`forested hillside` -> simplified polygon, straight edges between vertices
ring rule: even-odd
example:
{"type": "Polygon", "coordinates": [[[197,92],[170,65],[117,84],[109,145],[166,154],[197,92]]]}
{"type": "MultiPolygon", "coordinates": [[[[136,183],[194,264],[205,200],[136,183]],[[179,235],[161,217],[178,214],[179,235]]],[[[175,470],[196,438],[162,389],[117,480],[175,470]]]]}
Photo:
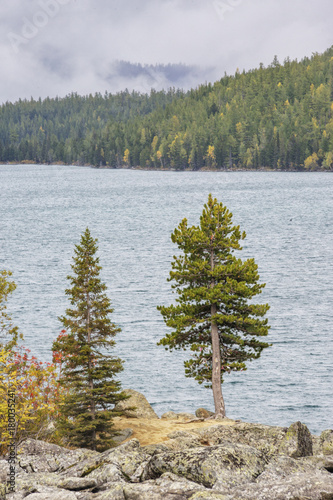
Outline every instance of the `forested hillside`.
{"type": "Polygon", "coordinates": [[[22,100],[2,105],[0,109],[0,162],[28,162],[47,163],[60,162],[114,167],[133,166],[197,170],[203,168],[232,169],[245,168],[250,169],[267,168],[289,170],[333,170],[333,46],[322,55],[316,54],[299,62],[287,59],[281,65],[275,57],[270,66],[224,77],[214,84],[206,84],[188,92],[172,89],[160,92],[153,91],[148,95],[127,91],[114,95],[109,94],[80,97],[75,93],[62,98],[39,100],[22,100]]]}

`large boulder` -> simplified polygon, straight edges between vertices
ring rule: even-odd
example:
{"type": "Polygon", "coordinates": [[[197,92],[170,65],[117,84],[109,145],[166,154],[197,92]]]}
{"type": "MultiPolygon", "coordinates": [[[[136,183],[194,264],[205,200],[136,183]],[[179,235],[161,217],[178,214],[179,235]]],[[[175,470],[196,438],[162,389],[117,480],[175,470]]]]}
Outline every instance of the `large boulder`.
{"type": "Polygon", "coordinates": [[[198,447],[202,444],[198,435],[184,431],[176,431],[168,435],[169,440],[164,441],[163,445],[168,447],[171,450],[177,451],[182,450],[198,447]]]}
{"type": "Polygon", "coordinates": [[[81,500],[126,500],[124,494],[123,489],[123,485],[122,485],[116,483],[108,485],[108,486],[107,490],[100,492],[96,494],[92,497],[91,498],[83,499],[81,500]]]}
{"type": "Polygon", "coordinates": [[[277,454],[284,454],[294,457],[298,457],[312,455],[312,441],[310,432],[304,424],[297,422],[291,425],[289,429],[283,427],[244,423],[236,423],[233,425],[217,425],[202,429],[192,429],[192,432],[197,433],[200,439],[203,444],[212,445],[220,444],[226,441],[234,442],[254,447],[263,453],[268,459],[277,454]]]}
{"type": "Polygon", "coordinates": [[[138,440],[133,439],[117,447],[98,454],[98,456],[79,462],[60,473],[62,477],[83,477],[96,480],[99,488],[103,483],[132,481],[135,482],[140,480],[146,465],[150,459],[150,455],[144,452],[138,440]]]}
{"type": "Polygon", "coordinates": [[[297,473],[311,474],[319,468],[320,468],[321,464],[316,464],[315,461],[307,460],[303,459],[299,460],[286,456],[274,456],[270,461],[265,467],[263,472],[260,474],[256,480],[257,483],[271,482],[275,480],[279,480],[292,474],[297,473]]]}
{"type": "Polygon", "coordinates": [[[143,394],[140,393],[131,389],[127,389],[123,391],[129,398],[118,403],[116,405],[114,409],[117,412],[122,412],[124,416],[131,418],[155,419],[159,418],[143,394]]]}
{"type": "Polygon", "coordinates": [[[214,412],[212,412],[203,408],[200,408],[196,410],[195,414],[197,418],[202,419],[207,419],[213,416],[214,416],[214,412]]]}
{"type": "Polygon", "coordinates": [[[16,485],[18,489],[28,492],[34,489],[39,485],[51,487],[60,488],[76,491],[84,490],[90,488],[97,487],[97,482],[92,478],[82,478],[72,477],[64,478],[58,474],[54,473],[26,473],[18,476],[16,480],[16,485]]]}
{"type": "Polygon", "coordinates": [[[43,486],[37,485],[31,493],[26,492],[22,494],[20,493],[10,494],[6,496],[6,500],[22,500],[25,498],[29,498],[29,500],[77,500],[77,497],[74,492],[61,489],[43,486]]]}
{"type": "Polygon", "coordinates": [[[269,481],[245,484],[240,487],[238,486],[229,491],[231,500],[323,500],[333,500],[333,478],[331,474],[318,470],[308,473],[297,472],[286,476],[269,481]]]}
{"type": "Polygon", "coordinates": [[[266,463],[262,454],[256,449],[246,445],[225,442],[223,445],[208,447],[202,447],[184,450],[179,452],[160,453],[152,457],[149,466],[149,471],[151,476],[158,476],[166,472],[170,472],[200,484],[211,489],[218,482],[223,488],[252,481],[263,472],[266,463]]]}
{"type": "Polygon", "coordinates": [[[18,447],[17,462],[20,468],[27,472],[57,472],[68,468],[80,461],[97,457],[99,453],[91,450],[83,449],[70,450],[54,444],[44,442],[39,440],[27,439],[18,447]]]}
{"type": "Polygon", "coordinates": [[[300,422],[296,422],[289,427],[284,438],[279,447],[279,454],[287,455],[293,458],[297,458],[302,457],[309,456],[313,455],[313,451],[312,438],[310,432],[306,426],[300,422]]]}
{"type": "Polygon", "coordinates": [[[321,453],[325,455],[333,455],[333,430],[329,429],[322,432],[319,439],[319,444],[321,453]]]}
{"type": "Polygon", "coordinates": [[[196,483],[170,473],[166,473],[156,480],[150,480],[140,484],[128,484],[124,486],[123,490],[126,500],[186,500],[192,497],[196,492],[207,491],[204,487],[196,483]]]}
{"type": "Polygon", "coordinates": [[[267,454],[272,454],[277,451],[278,448],[285,436],[287,429],[282,427],[276,427],[260,424],[236,423],[233,425],[214,425],[200,429],[193,429],[201,438],[211,445],[214,445],[222,443],[226,441],[236,442],[249,445],[261,450],[262,451],[267,454]]]}

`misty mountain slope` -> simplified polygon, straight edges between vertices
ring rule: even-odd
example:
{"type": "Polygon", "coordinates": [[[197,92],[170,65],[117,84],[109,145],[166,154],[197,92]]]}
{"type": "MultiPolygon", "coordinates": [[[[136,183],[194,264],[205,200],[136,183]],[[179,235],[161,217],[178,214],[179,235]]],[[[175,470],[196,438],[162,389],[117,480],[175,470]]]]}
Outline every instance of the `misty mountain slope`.
{"type": "MultiPolygon", "coordinates": [[[[286,59],[282,65],[275,57],[271,65],[230,76],[226,75],[214,84],[206,84],[186,92],[174,89],[159,92],[152,90],[147,94],[126,91],[115,94],[80,96],[74,93],[63,98],[23,101],[3,104],[0,109],[0,162],[17,162],[28,161],[40,163],[57,162],[87,164],[96,166],[157,168],[190,169],[215,168],[219,169],[256,168],[326,170],[333,170],[333,46],[321,55],[316,54],[299,62],[286,59]]],[[[167,71],[182,74],[184,67],[152,66],[135,65],[119,61],[123,72],[132,72],[167,71]]]]}

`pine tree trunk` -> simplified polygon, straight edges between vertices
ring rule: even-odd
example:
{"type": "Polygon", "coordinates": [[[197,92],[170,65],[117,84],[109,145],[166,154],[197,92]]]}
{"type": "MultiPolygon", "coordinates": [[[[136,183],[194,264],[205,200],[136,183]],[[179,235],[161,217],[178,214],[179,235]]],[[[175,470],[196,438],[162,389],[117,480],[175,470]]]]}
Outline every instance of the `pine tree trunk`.
{"type": "MultiPolygon", "coordinates": [[[[215,417],[220,417],[224,418],[226,416],[225,411],[225,406],[223,397],[222,393],[221,382],[221,363],[220,346],[218,330],[218,326],[214,320],[211,320],[211,327],[212,349],[212,386],[215,409],[215,417]]],[[[211,318],[215,315],[217,311],[217,305],[212,303],[211,308],[211,318]]],[[[214,251],[211,247],[211,270],[214,271],[214,251]]],[[[215,282],[212,278],[211,287],[214,288],[215,282]]]]}

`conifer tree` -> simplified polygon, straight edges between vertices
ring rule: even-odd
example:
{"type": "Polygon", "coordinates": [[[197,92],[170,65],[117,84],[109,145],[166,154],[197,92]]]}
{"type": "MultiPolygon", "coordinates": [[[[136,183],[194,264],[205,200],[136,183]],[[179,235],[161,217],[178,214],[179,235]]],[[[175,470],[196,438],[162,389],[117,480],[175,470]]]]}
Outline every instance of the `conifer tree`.
{"type": "Polygon", "coordinates": [[[72,268],[73,275],[67,277],[72,287],[65,291],[73,307],[66,310],[66,315],[59,318],[65,328],[53,345],[54,357],[62,361],[60,383],[68,391],[61,411],[62,417],[61,426],[70,444],[102,451],[112,446],[113,425],[111,420],[114,415],[113,406],[127,397],[121,392],[121,383],[114,378],[123,368],[121,359],[111,356],[108,352],[115,344],[114,336],[121,331],[108,317],[114,311],[106,294],[106,285],[101,282],[99,275],[101,268],[97,255],[97,239],[93,239],[88,228],[81,237],[81,243],[75,246],[72,268]]]}
{"type": "Polygon", "coordinates": [[[266,336],[269,328],[267,319],[262,319],[269,308],[268,304],[259,305],[248,301],[260,293],[265,284],[258,284],[259,276],[254,259],[243,261],[234,255],[234,251],[242,249],[239,242],[245,238],[245,231],[241,234],[239,226],[232,226],[232,214],[210,194],[200,219],[200,225],[189,227],[185,218],[170,236],[184,254],[174,257],[168,281],[173,281],[172,288],[176,290],[178,296],[175,304],[168,306],[158,306],[167,326],[171,327],[173,331],[160,340],[159,344],[170,350],[191,348],[192,353],[191,358],[184,363],[186,377],[193,377],[208,388],[212,387],[215,407],[215,417],[225,418],[225,407],[221,386],[225,372],[246,370],[246,362],[260,357],[262,350],[270,345],[259,338],[266,336]]]}

